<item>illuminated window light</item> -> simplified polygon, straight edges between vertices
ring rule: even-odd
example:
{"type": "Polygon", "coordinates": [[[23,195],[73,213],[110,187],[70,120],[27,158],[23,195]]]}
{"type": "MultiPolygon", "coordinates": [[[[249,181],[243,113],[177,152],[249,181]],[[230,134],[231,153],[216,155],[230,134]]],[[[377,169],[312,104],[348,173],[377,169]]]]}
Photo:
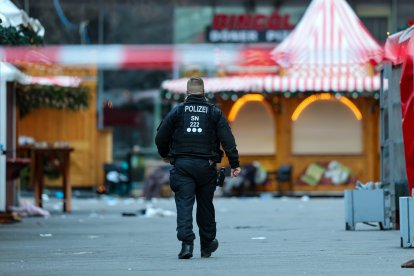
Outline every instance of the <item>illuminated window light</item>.
{"type": "Polygon", "coordinates": [[[362,120],[362,114],[354,103],[345,97],[342,97],[342,96],[338,98],[332,95],[327,93],[322,93],[324,94],[316,94],[309,97],[302,101],[295,110],[291,117],[292,121],[296,121],[305,108],[311,104],[316,101],[323,100],[337,100],[344,104],[346,106],[352,111],[354,115],[357,120],[362,120]]]}
{"type": "Polygon", "coordinates": [[[265,102],[265,98],[262,95],[258,94],[247,94],[235,102],[235,104],[233,105],[229,114],[228,120],[231,122],[233,122],[241,108],[248,102],[265,102]]]}
{"type": "Polygon", "coordinates": [[[362,119],[362,115],[360,111],[356,105],[351,101],[347,98],[346,97],[342,97],[338,100],[347,106],[354,114],[357,120],[361,120],[362,119]]]}

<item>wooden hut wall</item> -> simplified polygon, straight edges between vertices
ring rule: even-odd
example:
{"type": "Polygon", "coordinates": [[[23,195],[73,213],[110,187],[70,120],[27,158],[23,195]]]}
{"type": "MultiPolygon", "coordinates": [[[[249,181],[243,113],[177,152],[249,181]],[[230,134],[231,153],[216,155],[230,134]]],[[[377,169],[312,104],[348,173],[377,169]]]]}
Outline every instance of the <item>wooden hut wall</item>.
{"type": "MultiPolygon", "coordinates": [[[[311,163],[316,162],[324,163],[335,160],[351,169],[354,178],[363,182],[372,181],[379,181],[379,113],[378,102],[372,98],[360,97],[351,101],[358,107],[362,115],[362,144],[363,148],[361,154],[328,154],[296,155],[292,153],[292,121],[291,117],[296,108],[302,101],[306,97],[295,97],[287,98],[280,96],[275,96],[267,101],[272,105],[276,128],[276,155],[242,155],[241,160],[242,164],[247,164],[257,160],[261,162],[269,171],[275,170],[281,165],[289,164],[293,165],[293,182],[297,184],[299,177],[311,163]]],[[[345,185],[336,186],[332,185],[318,185],[314,187],[307,185],[295,185],[295,191],[330,190],[342,190],[346,188],[353,188],[353,184],[347,186],[345,185]]],[[[220,102],[221,109],[228,115],[234,102],[230,101],[220,102]]]]}
{"type": "MultiPolygon", "coordinates": [[[[103,184],[104,178],[103,163],[112,161],[112,135],[111,131],[101,131],[97,129],[96,96],[97,87],[96,78],[96,70],[90,70],[87,72],[71,70],[69,75],[77,75],[88,74],[88,81],[84,81],[82,85],[88,88],[89,94],[89,109],[78,111],[48,109],[44,108],[35,110],[24,117],[19,119],[17,130],[18,136],[28,136],[32,137],[37,141],[44,141],[50,143],[58,141],[64,141],[69,143],[74,149],[71,155],[70,179],[73,187],[91,187],[103,184]]],[[[47,185],[52,186],[62,185],[60,180],[53,181],[46,178],[45,180],[47,185]]]]}

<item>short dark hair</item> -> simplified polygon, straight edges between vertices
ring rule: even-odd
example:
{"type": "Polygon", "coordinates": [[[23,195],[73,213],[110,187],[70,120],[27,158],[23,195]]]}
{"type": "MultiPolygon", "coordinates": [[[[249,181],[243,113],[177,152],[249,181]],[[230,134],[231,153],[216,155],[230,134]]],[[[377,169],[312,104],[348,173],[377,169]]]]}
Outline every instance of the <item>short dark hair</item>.
{"type": "Polygon", "coordinates": [[[187,94],[195,94],[200,95],[204,94],[204,83],[202,79],[201,78],[193,77],[189,79],[187,83],[187,94]]]}

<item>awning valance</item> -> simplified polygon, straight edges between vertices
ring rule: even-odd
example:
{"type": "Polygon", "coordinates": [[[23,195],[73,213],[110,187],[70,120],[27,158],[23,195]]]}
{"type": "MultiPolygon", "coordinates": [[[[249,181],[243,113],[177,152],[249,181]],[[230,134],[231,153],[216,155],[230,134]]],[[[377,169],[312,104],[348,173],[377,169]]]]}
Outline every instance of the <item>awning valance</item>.
{"type": "Polygon", "coordinates": [[[78,77],[68,76],[47,76],[43,77],[35,76],[28,76],[22,84],[30,84],[47,85],[52,86],[73,87],[79,87],[82,82],[82,78],[78,77]]]}
{"type": "MultiPolygon", "coordinates": [[[[204,78],[205,92],[215,93],[224,91],[245,92],[304,92],[308,91],[319,92],[371,92],[380,90],[381,81],[379,75],[360,77],[349,77],[345,75],[339,78],[335,77],[291,77],[269,76],[262,76],[211,78],[204,78]]],[[[163,82],[162,88],[174,93],[186,93],[186,84],[188,79],[184,79],[171,80],[163,82]]]]}

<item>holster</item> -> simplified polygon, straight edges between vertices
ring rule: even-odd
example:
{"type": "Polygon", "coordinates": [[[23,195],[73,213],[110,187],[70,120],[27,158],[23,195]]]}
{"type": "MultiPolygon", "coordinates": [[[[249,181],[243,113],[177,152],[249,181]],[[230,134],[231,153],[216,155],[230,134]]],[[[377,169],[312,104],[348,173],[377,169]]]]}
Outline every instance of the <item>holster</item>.
{"type": "Polygon", "coordinates": [[[225,169],[226,168],[222,167],[218,170],[217,175],[216,186],[222,187],[224,186],[225,174],[225,169]]]}

